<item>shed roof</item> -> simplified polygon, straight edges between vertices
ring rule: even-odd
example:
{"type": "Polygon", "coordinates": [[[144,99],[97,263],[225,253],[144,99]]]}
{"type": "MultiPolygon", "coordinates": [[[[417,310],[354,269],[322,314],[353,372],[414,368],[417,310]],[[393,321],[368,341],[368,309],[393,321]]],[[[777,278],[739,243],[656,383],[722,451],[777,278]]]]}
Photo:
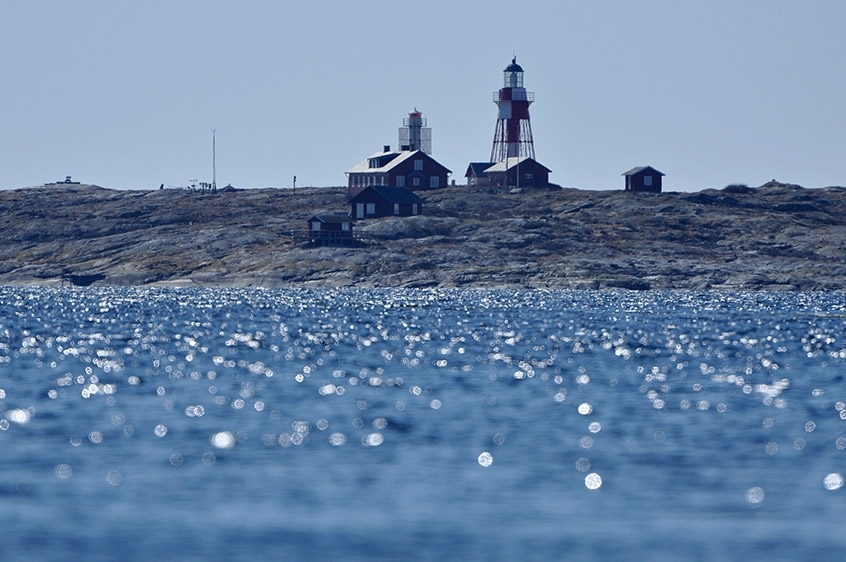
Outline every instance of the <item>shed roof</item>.
{"type": "Polygon", "coordinates": [[[667,175],[650,166],[638,166],[628,171],[623,173],[622,175],[627,176],[633,176],[645,171],[650,170],[659,175],[664,176],[667,175]]]}
{"type": "Polygon", "coordinates": [[[491,167],[495,163],[491,162],[471,162],[465,174],[465,177],[471,177],[471,175],[477,177],[482,176],[487,169],[491,167]]]}
{"type": "Polygon", "coordinates": [[[317,221],[324,223],[336,223],[353,222],[353,220],[349,214],[321,214],[319,215],[314,215],[306,221],[310,223],[312,222],[317,221]]]}

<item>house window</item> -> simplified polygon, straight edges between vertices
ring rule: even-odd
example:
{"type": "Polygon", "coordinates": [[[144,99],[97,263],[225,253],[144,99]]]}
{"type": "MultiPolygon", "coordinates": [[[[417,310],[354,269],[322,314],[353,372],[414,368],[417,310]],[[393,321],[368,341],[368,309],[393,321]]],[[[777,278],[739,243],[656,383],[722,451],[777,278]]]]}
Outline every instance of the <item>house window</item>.
{"type": "Polygon", "coordinates": [[[412,185],[415,186],[419,186],[420,184],[420,178],[418,177],[414,177],[412,180],[412,185]]]}
{"type": "Polygon", "coordinates": [[[385,184],[385,176],[381,176],[380,179],[380,185],[384,186],[385,184]]]}
{"type": "Polygon", "coordinates": [[[430,188],[438,188],[439,186],[439,177],[437,176],[431,176],[430,179],[430,188]]]}
{"type": "Polygon", "coordinates": [[[396,185],[399,187],[405,187],[405,177],[403,176],[397,176],[396,181],[396,185]]]}
{"type": "Polygon", "coordinates": [[[370,215],[374,215],[376,211],[375,210],[375,203],[367,203],[366,206],[366,214],[370,215]]]}
{"type": "Polygon", "coordinates": [[[314,231],[320,231],[321,229],[321,225],[319,221],[315,221],[311,223],[311,230],[314,231]]]}
{"type": "Polygon", "coordinates": [[[342,225],[342,230],[345,231],[350,231],[350,223],[348,222],[343,222],[342,225]]]}
{"type": "Polygon", "coordinates": [[[413,204],[412,207],[412,213],[413,215],[417,215],[419,213],[418,208],[418,204],[413,204]]]}
{"type": "Polygon", "coordinates": [[[423,161],[422,159],[418,159],[414,161],[414,170],[417,171],[422,171],[423,169],[423,161]]]}
{"type": "Polygon", "coordinates": [[[652,176],[644,176],[643,179],[643,185],[646,186],[652,186],[652,176]]]}
{"type": "Polygon", "coordinates": [[[533,178],[533,174],[529,173],[525,173],[527,174],[524,174],[524,179],[529,180],[530,180],[533,178]]]}
{"type": "Polygon", "coordinates": [[[394,206],[394,215],[399,215],[400,213],[400,205],[397,203],[395,203],[394,206]]]}

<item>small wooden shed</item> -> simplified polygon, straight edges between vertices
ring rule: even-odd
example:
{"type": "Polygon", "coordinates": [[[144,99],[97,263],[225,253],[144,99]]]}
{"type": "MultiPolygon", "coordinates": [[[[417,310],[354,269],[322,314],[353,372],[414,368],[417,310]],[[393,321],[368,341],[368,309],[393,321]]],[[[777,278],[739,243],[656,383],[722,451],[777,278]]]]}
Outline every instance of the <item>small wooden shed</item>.
{"type": "Polygon", "coordinates": [[[467,179],[467,185],[471,187],[486,186],[490,184],[490,178],[484,171],[491,167],[496,163],[490,162],[471,162],[468,166],[465,176],[467,179]]]}
{"type": "Polygon", "coordinates": [[[308,219],[308,229],[311,240],[325,243],[338,242],[351,242],[353,239],[353,220],[348,214],[322,214],[320,215],[314,215],[308,219]]]}
{"type": "Polygon", "coordinates": [[[638,166],[622,174],[625,178],[625,191],[642,192],[649,192],[660,193],[662,190],[662,178],[665,174],[650,166],[638,166]]]}

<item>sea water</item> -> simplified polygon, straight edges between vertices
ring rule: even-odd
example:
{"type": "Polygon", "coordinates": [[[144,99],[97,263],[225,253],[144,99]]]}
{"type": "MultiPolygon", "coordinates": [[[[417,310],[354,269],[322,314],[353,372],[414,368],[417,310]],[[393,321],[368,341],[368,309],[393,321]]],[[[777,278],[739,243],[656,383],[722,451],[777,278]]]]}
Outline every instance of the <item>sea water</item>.
{"type": "Polygon", "coordinates": [[[839,293],[601,292],[483,290],[380,290],[63,288],[3,288],[0,296],[0,560],[834,560],[846,557],[846,295],[839,293]]]}

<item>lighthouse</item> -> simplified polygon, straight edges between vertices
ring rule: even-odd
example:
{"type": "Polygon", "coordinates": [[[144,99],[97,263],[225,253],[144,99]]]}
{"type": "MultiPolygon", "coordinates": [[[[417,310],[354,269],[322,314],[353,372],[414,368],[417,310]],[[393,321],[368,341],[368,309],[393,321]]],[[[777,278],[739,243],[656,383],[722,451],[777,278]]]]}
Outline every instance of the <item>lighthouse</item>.
{"type": "Polygon", "coordinates": [[[535,156],[529,114],[529,106],[534,100],[534,93],[526,91],[523,85],[523,69],[516,61],[516,56],[504,71],[503,87],[493,94],[493,100],[498,106],[498,118],[489,162],[471,162],[465,174],[468,186],[494,186],[512,188],[536,187],[541,188],[561,188],[549,182],[550,170],[535,160],[535,156]]]}
{"type": "Polygon", "coordinates": [[[422,112],[414,108],[403,121],[403,127],[399,128],[398,133],[398,147],[400,151],[414,150],[418,150],[431,155],[432,151],[432,139],[431,128],[427,127],[427,120],[422,117],[422,112]]]}
{"type": "Polygon", "coordinates": [[[498,117],[493,142],[490,161],[495,163],[505,161],[509,158],[529,157],[535,159],[529,112],[529,106],[534,100],[534,92],[527,92],[523,85],[523,68],[516,63],[515,56],[508,67],[504,69],[503,87],[493,94],[493,101],[498,105],[498,117]]]}

